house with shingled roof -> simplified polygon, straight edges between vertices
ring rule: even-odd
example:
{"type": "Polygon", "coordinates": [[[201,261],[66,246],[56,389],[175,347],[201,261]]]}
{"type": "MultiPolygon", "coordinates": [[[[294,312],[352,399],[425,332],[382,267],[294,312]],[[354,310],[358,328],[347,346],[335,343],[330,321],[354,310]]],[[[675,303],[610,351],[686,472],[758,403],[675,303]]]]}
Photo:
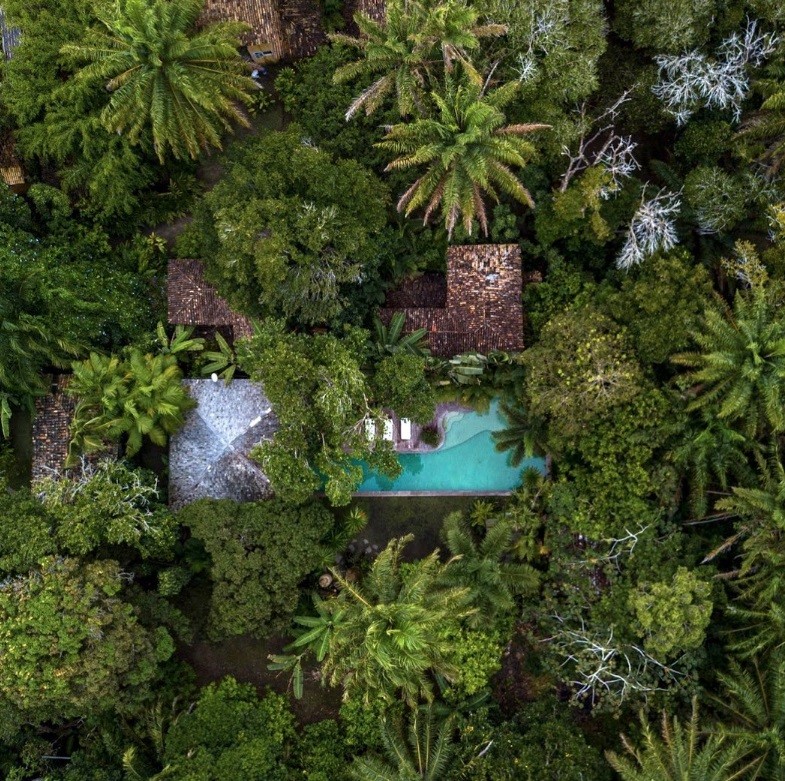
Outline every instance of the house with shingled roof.
{"type": "Polygon", "coordinates": [[[447,255],[447,273],[441,284],[435,275],[427,275],[406,283],[400,288],[391,292],[379,314],[384,323],[389,323],[395,311],[402,311],[405,315],[405,332],[423,328],[427,331],[429,346],[434,355],[446,358],[468,352],[487,353],[498,350],[516,353],[524,348],[522,294],[523,281],[521,252],[518,244],[495,244],[450,246],[447,255]]]}
{"type": "MultiPolygon", "coordinates": [[[[65,392],[71,375],[58,375],[53,378],[50,393],[35,400],[35,414],[32,425],[32,454],[31,477],[33,481],[46,477],[55,477],[64,473],[70,440],[70,426],[75,410],[77,401],[75,397],[65,392]]],[[[115,443],[107,449],[87,456],[86,461],[93,464],[102,458],[117,458],[120,447],[115,443]]]]}
{"type": "Polygon", "coordinates": [[[312,0],[206,0],[200,20],[203,24],[228,21],[243,22],[251,28],[243,37],[243,41],[252,50],[256,48],[271,52],[271,59],[295,59],[311,55],[315,52],[318,46],[327,40],[322,26],[320,5],[312,0]]]}
{"type": "Polygon", "coordinates": [[[15,152],[15,143],[12,135],[6,132],[0,135],[0,179],[14,192],[18,194],[24,193],[27,189],[27,183],[23,167],[15,152]]]}
{"type": "Polygon", "coordinates": [[[210,330],[223,327],[231,329],[230,337],[234,338],[249,337],[252,333],[252,325],[250,319],[234,311],[223,297],[219,296],[215,288],[205,280],[203,262],[193,259],[172,259],[168,264],[167,287],[168,320],[170,324],[188,326],[210,330]]]}

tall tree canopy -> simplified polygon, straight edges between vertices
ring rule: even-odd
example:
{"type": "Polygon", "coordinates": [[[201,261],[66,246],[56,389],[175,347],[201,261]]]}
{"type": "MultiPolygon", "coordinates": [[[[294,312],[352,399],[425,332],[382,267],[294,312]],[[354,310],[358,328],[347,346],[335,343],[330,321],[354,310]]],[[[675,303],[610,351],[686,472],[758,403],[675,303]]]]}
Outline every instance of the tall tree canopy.
{"type": "Polygon", "coordinates": [[[534,201],[511,167],[523,168],[535,154],[534,145],[523,136],[549,127],[543,124],[507,124],[502,109],[516,94],[519,86],[515,81],[490,92],[476,83],[447,78],[444,93],[430,93],[436,108],[435,116],[392,126],[379,146],[400,156],[387,165],[387,170],[394,170],[425,167],[425,172],[407,189],[398,202],[398,209],[408,215],[423,206],[425,223],[438,207],[450,236],[459,221],[470,235],[474,220],[478,221],[484,234],[488,235],[488,215],[484,199],[487,195],[497,201],[502,194],[534,208],[534,201]]]}
{"type": "Polygon", "coordinates": [[[117,0],[96,13],[100,24],[90,30],[81,43],[66,45],[62,51],[76,62],[90,62],[77,75],[76,79],[90,82],[103,79],[112,98],[101,113],[101,120],[108,130],[126,135],[132,144],[151,142],[161,163],[170,154],[176,158],[197,157],[210,147],[220,147],[222,134],[232,129],[233,123],[248,124],[241,107],[255,87],[244,73],[245,67],[237,52],[238,34],[243,28],[235,24],[217,24],[197,32],[195,26],[203,5],[203,0],[117,0]]]}

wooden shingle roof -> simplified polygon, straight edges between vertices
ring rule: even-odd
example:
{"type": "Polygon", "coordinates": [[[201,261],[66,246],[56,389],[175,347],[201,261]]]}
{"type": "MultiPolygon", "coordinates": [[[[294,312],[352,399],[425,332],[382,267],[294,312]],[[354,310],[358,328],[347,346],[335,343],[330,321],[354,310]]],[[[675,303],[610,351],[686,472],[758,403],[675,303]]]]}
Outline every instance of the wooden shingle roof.
{"type": "MultiPolygon", "coordinates": [[[[33,481],[46,477],[57,477],[66,473],[65,466],[70,440],[70,425],[78,399],[64,392],[70,380],[70,375],[58,375],[53,379],[51,393],[35,400],[35,415],[32,426],[32,460],[31,477],[33,481]]],[[[117,458],[119,453],[119,445],[114,442],[101,451],[87,455],[84,460],[88,463],[95,464],[102,458],[117,458]]],[[[71,475],[81,474],[81,466],[67,470],[71,475]]]]}
{"type": "Polygon", "coordinates": [[[67,456],[70,439],[70,424],[76,404],[76,399],[63,392],[69,380],[65,374],[57,377],[53,385],[53,392],[36,400],[36,413],[33,421],[32,438],[32,480],[44,477],[50,477],[62,470],[67,456]]]}
{"type": "Polygon", "coordinates": [[[353,0],[352,5],[352,9],[353,13],[362,13],[370,18],[379,24],[384,24],[386,17],[386,5],[385,0],[353,0]]]}
{"type": "Polygon", "coordinates": [[[206,0],[200,21],[205,24],[224,21],[238,21],[249,25],[251,30],[242,37],[245,44],[268,44],[276,59],[297,58],[313,54],[318,46],[327,40],[321,22],[321,8],[316,0],[206,0]]]}
{"type": "Polygon", "coordinates": [[[189,259],[172,259],[168,264],[167,287],[168,319],[170,324],[192,326],[232,326],[234,338],[251,336],[252,332],[251,322],[248,318],[232,310],[227,301],[205,280],[203,264],[199,260],[189,259]]]}
{"type": "Polygon", "coordinates": [[[428,306],[399,306],[400,300],[412,295],[406,289],[389,294],[384,308],[380,310],[380,318],[387,323],[396,310],[405,312],[406,317],[405,330],[409,332],[419,328],[427,329],[430,348],[435,355],[448,358],[464,352],[485,353],[496,350],[515,352],[524,349],[523,328],[521,251],[517,244],[502,245],[465,245],[449,247],[447,258],[446,297],[442,306],[434,301],[428,306]]]}
{"type": "Polygon", "coordinates": [[[7,185],[17,192],[22,191],[25,187],[26,181],[23,168],[15,152],[15,143],[13,137],[10,133],[5,133],[0,136],[0,178],[7,185]]]}

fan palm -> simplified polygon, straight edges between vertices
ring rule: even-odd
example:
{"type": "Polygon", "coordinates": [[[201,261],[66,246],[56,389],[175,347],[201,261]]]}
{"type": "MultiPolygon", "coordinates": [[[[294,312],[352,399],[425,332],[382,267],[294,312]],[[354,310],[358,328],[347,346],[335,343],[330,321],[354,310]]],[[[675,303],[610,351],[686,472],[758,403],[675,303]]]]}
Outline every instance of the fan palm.
{"type": "Polygon", "coordinates": [[[381,733],[387,760],[374,757],[360,757],[355,759],[351,766],[351,777],[357,781],[440,781],[446,777],[455,750],[451,741],[452,721],[449,717],[438,723],[432,706],[412,710],[406,728],[401,717],[395,720],[384,718],[381,725],[381,733]]]}
{"type": "Polygon", "coordinates": [[[444,519],[443,532],[449,551],[454,557],[443,573],[443,582],[450,586],[467,588],[477,612],[468,618],[469,623],[478,626],[484,624],[498,616],[510,613],[515,607],[514,595],[537,592],[539,581],[538,573],[531,565],[509,561],[508,555],[511,548],[515,530],[512,522],[506,518],[501,518],[491,525],[479,541],[461,512],[453,512],[444,519]]]}
{"type": "Polygon", "coordinates": [[[467,54],[479,46],[479,37],[502,34],[506,29],[500,25],[477,25],[478,14],[462,0],[445,0],[441,3],[430,0],[391,0],[386,7],[386,23],[380,24],[361,14],[354,16],[361,34],[357,38],[341,34],[330,35],[331,39],[357,49],[362,55],[361,59],[339,67],[335,72],[334,81],[340,83],[362,76],[378,77],[353,101],[346,113],[347,121],[362,107],[368,115],[376,110],[387,96],[394,92],[400,116],[426,113],[428,87],[434,78],[433,69],[438,54],[447,72],[452,72],[455,62],[459,62],[468,77],[479,83],[480,79],[467,54]]]}
{"type": "Polygon", "coordinates": [[[762,664],[756,658],[746,667],[731,659],[729,673],[719,675],[722,691],[719,697],[711,697],[714,703],[727,718],[718,729],[718,733],[728,740],[741,760],[748,768],[748,779],[772,779],[785,777],[785,659],[781,650],[774,653],[762,664]]]}
{"type": "Polygon", "coordinates": [[[608,761],[621,777],[622,781],[732,781],[744,777],[745,769],[736,767],[735,757],[716,734],[702,740],[697,703],[694,699],[691,720],[685,728],[676,717],[670,720],[664,711],[662,716],[661,737],[657,736],[646,719],[642,715],[643,747],[635,748],[626,737],[622,736],[623,743],[631,757],[620,756],[613,752],[607,752],[608,761]]]}
{"type": "Polygon", "coordinates": [[[691,385],[696,396],[690,408],[707,408],[708,412],[732,423],[738,422],[751,438],[769,426],[775,433],[785,430],[785,322],[771,296],[757,288],[750,291],[737,293],[732,310],[726,305],[706,310],[701,329],[691,335],[700,351],[676,355],[673,362],[692,368],[683,379],[691,385]]]}
{"type": "Polygon", "coordinates": [[[249,124],[240,104],[247,102],[255,84],[243,74],[244,64],[237,51],[239,32],[244,28],[235,24],[217,24],[195,33],[195,26],[203,5],[203,0],[116,0],[95,13],[102,26],[90,30],[82,43],[64,46],[63,53],[77,62],[88,62],[78,73],[76,78],[86,80],[105,79],[111,98],[101,115],[102,122],[109,131],[126,134],[131,143],[139,143],[151,138],[154,150],[162,163],[170,152],[176,159],[195,158],[210,146],[220,148],[222,133],[232,129],[233,123],[249,124]]]}
{"type": "Polygon", "coordinates": [[[534,145],[523,136],[551,126],[542,124],[523,124],[507,125],[502,109],[514,96],[519,84],[513,82],[487,93],[481,85],[446,77],[444,94],[431,93],[437,109],[436,116],[392,126],[378,146],[400,155],[387,166],[387,170],[394,170],[425,167],[425,171],[399,199],[398,210],[409,214],[421,206],[425,206],[424,223],[428,221],[436,209],[440,207],[449,236],[460,219],[467,233],[472,233],[473,220],[478,220],[484,233],[488,234],[488,218],[484,199],[487,195],[497,201],[501,192],[533,208],[534,204],[530,194],[510,167],[523,168],[535,153],[534,145]]]}

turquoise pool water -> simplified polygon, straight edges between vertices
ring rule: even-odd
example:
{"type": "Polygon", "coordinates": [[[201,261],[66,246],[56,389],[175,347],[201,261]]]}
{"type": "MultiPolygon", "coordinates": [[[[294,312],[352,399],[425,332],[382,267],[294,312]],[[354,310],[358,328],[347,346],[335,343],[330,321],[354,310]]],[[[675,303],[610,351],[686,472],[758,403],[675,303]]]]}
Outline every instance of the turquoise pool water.
{"type": "Polygon", "coordinates": [[[433,452],[412,454],[399,454],[399,460],[403,468],[401,475],[393,480],[373,472],[363,465],[364,479],[358,489],[357,493],[410,491],[419,492],[457,492],[476,493],[514,490],[520,485],[522,471],[527,468],[535,468],[544,472],[546,464],[542,458],[527,459],[515,468],[509,464],[509,452],[497,452],[490,432],[505,428],[505,420],[499,410],[498,402],[494,401],[487,412],[449,412],[444,416],[445,440],[441,448],[433,452]]]}

